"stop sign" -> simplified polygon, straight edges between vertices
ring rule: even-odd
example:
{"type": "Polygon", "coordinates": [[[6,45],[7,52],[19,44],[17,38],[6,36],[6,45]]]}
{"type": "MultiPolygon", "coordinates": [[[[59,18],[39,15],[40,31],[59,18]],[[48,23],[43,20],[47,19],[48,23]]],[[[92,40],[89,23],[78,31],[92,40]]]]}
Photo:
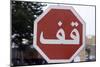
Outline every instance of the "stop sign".
{"type": "Polygon", "coordinates": [[[78,14],[74,9],[73,7],[69,6],[51,6],[37,18],[34,23],[34,40],[33,45],[35,49],[39,52],[48,63],[54,63],[67,62],[71,62],[75,57],[83,48],[85,44],[85,24],[81,17],[78,14]]]}

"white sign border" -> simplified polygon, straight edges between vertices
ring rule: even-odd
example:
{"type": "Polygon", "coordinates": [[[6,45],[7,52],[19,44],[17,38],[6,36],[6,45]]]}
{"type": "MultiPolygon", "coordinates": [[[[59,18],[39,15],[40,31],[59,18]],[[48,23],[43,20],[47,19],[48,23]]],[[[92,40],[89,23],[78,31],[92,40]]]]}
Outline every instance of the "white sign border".
{"type": "Polygon", "coordinates": [[[74,9],[72,6],[66,6],[56,5],[58,6],[54,5],[49,6],[34,22],[34,30],[33,34],[34,32],[33,41],[34,41],[33,44],[34,48],[39,52],[48,63],[59,63],[70,62],[76,57],[74,56],[78,56],[77,55],[85,46],[85,26],[86,26],[84,21],[74,9]],[[72,54],[74,55],[69,59],[62,59],[58,60],[56,59],[52,60],[48,58],[44,52],[40,49],[36,43],[37,39],[37,24],[48,12],[52,9],[64,9],[71,10],[75,16],[79,19],[80,23],[81,21],[83,25],[83,43],[81,47],[74,53],[76,54],[72,54]]]}

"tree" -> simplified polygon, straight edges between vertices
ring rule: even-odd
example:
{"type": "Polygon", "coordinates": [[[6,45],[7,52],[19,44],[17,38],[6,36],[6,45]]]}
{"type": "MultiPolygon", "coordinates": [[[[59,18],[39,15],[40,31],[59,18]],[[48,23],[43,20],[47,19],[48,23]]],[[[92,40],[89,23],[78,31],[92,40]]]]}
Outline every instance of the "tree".
{"type": "Polygon", "coordinates": [[[11,22],[12,29],[11,27],[12,33],[11,32],[12,37],[12,43],[14,43],[17,47],[18,45],[18,51],[20,51],[22,57],[20,58],[22,58],[21,61],[23,64],[23,54],[26,49],[31,49],[30,46],[32,45],[33,41],[33,27],[34,29],[33,25],[34,27],[33,23],[34,25],[34,20],[43,12],[42,8],[47,5],[45,5],[45,4],[37,2],[30,2],[16,1],[12,1],[11,4],[12,17],[11,15],[12,23],[11,22]]]}

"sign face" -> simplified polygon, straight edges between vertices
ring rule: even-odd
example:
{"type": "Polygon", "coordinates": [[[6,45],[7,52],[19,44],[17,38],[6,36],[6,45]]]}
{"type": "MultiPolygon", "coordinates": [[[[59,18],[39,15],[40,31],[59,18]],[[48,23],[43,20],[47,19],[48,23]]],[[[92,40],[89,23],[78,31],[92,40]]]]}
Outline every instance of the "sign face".
{"type": "Polygon", "coordinates": [[[71,62],[75,57],[83,48],[85,44],[84,45],[85,41],[85,24],[81,17],[78,14],[74,9],[73,7],[69,6],[50,6],[47,10],[38,17],[34,23],[34,45],[33,45],[35,49],[39,52],[48,63],[54,63],[67,62],[71,62]]]}

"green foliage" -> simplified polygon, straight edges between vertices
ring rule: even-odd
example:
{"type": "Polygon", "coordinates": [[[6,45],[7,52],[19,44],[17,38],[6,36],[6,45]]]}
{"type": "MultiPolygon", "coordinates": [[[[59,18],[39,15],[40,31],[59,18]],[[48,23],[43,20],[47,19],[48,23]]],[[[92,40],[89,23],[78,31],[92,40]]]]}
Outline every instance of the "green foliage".
{"type": "Polygon", "coordinates": [[[46,5],[43,4],[38,2],[29,2],[17,1],[13,1],[11,2],[12,8],[11,7],[12,13],[12,24],[11,22],[12,26],[12,35],[17,34],[20,36],[16,36],[13,41],[15,41],[15,43],[19,44],[19,42],[21,46],[22,44],[22,38],[28,39],[30,42],[30,44],[32,44],[33,34],[33,27],[34,29],[33,25],[34,27],[33,23],[34,25],[34,20],[43,12],[42,7],[46,5]],[[17,43],[16,41],[17,39],[17,43]]]}

